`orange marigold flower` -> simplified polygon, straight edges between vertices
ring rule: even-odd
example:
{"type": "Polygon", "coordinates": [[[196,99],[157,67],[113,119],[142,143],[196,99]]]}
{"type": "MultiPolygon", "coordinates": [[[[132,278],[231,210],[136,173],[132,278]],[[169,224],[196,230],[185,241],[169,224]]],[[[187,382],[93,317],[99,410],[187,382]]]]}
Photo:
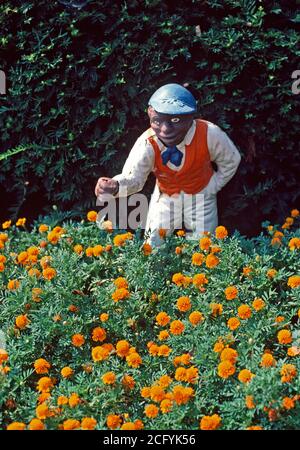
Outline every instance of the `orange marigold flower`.
{"type": "Polygon", "coordinates": [[[171,377],[167,375],[164,375],[160,377],[157,382],[161,387],[166,388],[172,383],[172,379],[171,377]]]}
{"type": "Polygon", "coordinates": [[[35,360],[34,365],[35,370],[37,374],[43,374],[48,373],[49,370],[51,366],[49,362],[42,358],[35,360]]]}
{"type": "Polygon", "coordinates": [[[109,318],[109,314],[105,313],[101,313],[103,314],[100,314],[99,318],[101,322],[106,322],[109,318]]]}
{"type": "Polygon", "coordinates": [[[288,278],[288,282],[287,285],[293,289],[294,289],[300,286],[300,276],[298,275],[294,275],[296,276],[292,276],[288,278]]]}
{"type": "Polygon", "coordinates": [[[8,229],[11,225],[12,221],[11,220],[7,220],[9,221],[4,221],[6,222],[2,223],[2,228],[4,229],[8,229]]]}
{"type": "Polygon", "coordinates": [[[116,376],[114,372],[110,371],[111,372],[107,372],[102,376],[102,380],[104,384],[110,385],[114,384],[116,380],[116,376]]]}
{"type": "Polygon", "coordinates": [[[155,418],[159,413],[159,409],[156,405],[152,404],[150,404],[145,406],[144,411],[145,415],[149,418],[155,418]]]}
{"type": "Polygon", "coordinates": [[[130,348],[130,344],[125,340],[120,340],[122,341],[118,341],[116,345],[116,351],[118,356],[122,357],[126,357],[129,353],[130,348]]]}
{"type": "Polygon", "coordinates": [[[158,347],[158,356],[168,356],[172,350],[169,346],[165,345],[162,345],[158,347]]]}
{"type": "Polygon", "coordinates": [[[155,385],[150,388],[150,396],[151,400],[157,402],[161,402],[165,397],[165,393],[164,389],[160,386],[155,385]]]}
{"type": "Polygon", "coordinates": [[[22,422],[12,422],[11,424],[7,425],[7,430],[24,430],[26,428],[26,424],[22,422]]]}
{"type": "Polygon", "coordinates": [[[105,346],[97,346],[92,349],[92,357],[94,361],[99,362],[97,361],[102,361],[108,358],[110,353],[109,349],[104,347],[105,346]]]}
{"type": "Polygon", "coordinates": [[[35,418],[31,420],[28,426],[29,430],[43,430],[45,429],[45,425],[44,424],[40,419],[35,418]]]}
{"type": "Polygon", "coordinates": [[[167,233],[167,229],[160,228],[158,231],[159,236],[161,239],[165,238],[167,233]]]}
{"type": "Polygon", "coordinates": [[[178,335],[182,334],[185,328],[184,323],[179,320],[175,320],[171,322],[170,327],[170,332],[174,335],[178,335]]]}
{"type": "Polygon", "coordinates": [[[185,312],[191,309],[191,302],[189,297],[185,296],[178,298],[177,303],[176,305],[179,311],[184,312],[185,312]]]}
{"type": "Polygon", "coordinates": [[[175,254],[179,255],[180,254],[182,253],[182,247],[178,246],[175,248],[175,254]]]}
{"type": "Polygon", "coordinates": [[[193,284],[197,287],[202,287],[203,285],[208,283],[208,279],[206,278],[205,274],[197,274],[193,276],[193,284]]]}
{"type": "Polygon", "coordinates": [[[63,430],[72,430],[80,428],[80,424],[81,425],[79,421],[75,419],[68,419],[64,421],[62,426],[63,430]]]}
{"type": "Polygon", "coordinates": [[[102,245],[97,245],[93,247],[93,256],[95,256],[96,257],[101,255],[104,251],[104,249],[102,245]]]}
{"type": "Polygon", "coordinates": [[[142,247],[142,250],[145,256],[147,256],[151,254],[152,252],[152,248],[150,244],[146,243],[144,243],[142,247]]]}
{"type": "Polygon", "coordinates": [[[27,316],[28,315],[20,315],[15,319],[15,323],[16,325],[19,329],[23,329],[27,327],[27,326],[30,322],[27,316]]]}
{"type": "Polygon", "coordinates": [[[238,316],[242,319],[244,320],[250,318],[252,314],[251,310],[249,306],[245,304],[242,304],[238,309],[238,316]]]}
{"type": "Polygon", "coordinates": [[[269,353],[264,353],[262,357],[260,365],[263,367],[274,367],[276,365],[276,361],[274,357],[269,353]]]}
{"type": "Polygon", "coordinates": [[[232,300],[236,298],[238,294],[238,289],[234,286],[228,286],[225,290],[225,295],[227,300],[232,300]]]}
{"type": "Polygon", "coordinates": [[[123,430],[136,430],[136,427],[134,422],[129,422],[131,421],[127,422],[123,423],[123,424],[120,429],[123,430]]]}
{"type": "Polygon", "coordinates": [[[201,250],[208,251],[212,243],[210,238],[208,237],[205,237],[201,238],[199,242],[199,247],[200,245],[201,250]]]}
{"type": "Polygon", "coordinates": [[[137,430],[142,430],[144,428],[144,424],[143,423],[140,419],[136,419],[134,422],[135,428],[137,430]]]}
{"type": "Polygon", "coordinates": [[[114,280],[114,285],[119,289],[121,288],[128,289],[128,284],[127,280],[123,277],[118,277],[118,278],[114,280]]]}
{"type": "Polygon", "coordinates": [[[4,349],[0,348],[0,364],[1,364],[6,361],[7,361],[9,356],[8,357],[8,353],[4,349]]]}
{"type": "Polygon", "coordinates": [[[218,375],[222,378],[226,379],[234,374],[236,369],[235,368],[235,367],[230,361],[226,360],[224,361],[222,361],[218,366],[218,375]]]}
{"type": "Polygon", "coordinates": [[[189,316],[189,320],[191,324],[195,326],[200,323],[204,320],[204,318],[203,314],[199,311],[193,311],[189,316]]]}
{"type": "Polygon", "coordinates": [[[172,277],[172,282],[176,284],[178,286],[182,286],[184,283],[185,276],[181,273],[175,273],[172,277]]]}
{"type": "Polygon", "coordinates": [[[234,317],[233,317],[229,319],[228,318],[227,324],[228,328],[233,331],[239,327],[240,326],[240,322],[238,318],[234,317]]]}
{"type": "Polygon", "coordinates": [[[26,220],[26,218],[19,218],[16,223],[16,226],[25,226],[26,220]]]}
{"type": "Polygon", "coordinates": [[[250,267],[244,267],[243,270],[243,275],[246,277],[248,277],[252,271],[253,269],[250,267]]]}
{"type": "Polygon", "coordinates": [[[40,233],[47,232],[49,228],[46,224],[41,224],[38,229],[40,233]]]}
{"type": "Polygon", "coordinates": [[[86,256],[88,257],[92,257],[94,255],[93,251],[93,247],[87,247],[85,251],[86,256]]]}
{"type": "Polygon", "coordinates": [[[36,411],[36,415],[38,419],[42,419],[43,420],[52,415],[50,410],[49,409],[48,405],[45,403],[40,404],[42,405],[37,406],[36,411]]]}
{"type": "Polygon", "coordinates": [[[97,212],[95,211],[89,211],[87,214],[87,220],[91,222],[96,222],[97,216],[97,212]]]}
{"type": "Polygon", "coordinates": [[[70,402],[69,401],[68,397],[64,396],[59,396],[57,400],[57,405],[60,406],[66,405],[70,402]]]}
{"type": "Polygon", "coordinates": [[[97,424],[97,422],[94,418],[90,417],[84,417],[81,421],[81,429],[84,430],[94,430],[97,424]]]}
{"type": "Polygon", "coordinates": [[[232,363],[234,365],[238,357],[238,355],[237,351],[233,349],[228,347],[229,348],[226,348],[221,352],[220,357],[221,361],[228,361],[232,363]]]}
{"type": "Polygon", "coordinates": [[[113,298],[114,302],[117,302],[124,299],[129,297],[130,296],[130,292],[127,289],[123,288],[118,288],[112,295],[112,300],[113,298]]]}
{"type": "Polygon", "coordinates": [[[7,285],[7,289],[10,290],[17,290],[20,286],[20,281],[16,280],[9,280],[8,284],[7,285]]]}
{"type": "Polygon", "coordinates": [[[72,393],[68,400],[69,406],[73,408],[74,407],[75,407],[81,402],[80,398],[77,393],[72,393]]]}
{"type": "Polygon", "coordinates": [[[74,372],[72,368],[68,366],[65,367],[61,369],[61,374],[63,377],[64,378],[70,378],[73,374],[74,372]]]}
{"type": "Polygon", "coordinates": [[[202,265],[205,259],[204,255],[200,253],[194,253],[192,256],[192,264],[195,265],[199,266],[202,265]]]}
{"type": "Polygon", "coordinates": [[[51,396],[50,392],[42,392],[39,396],[37,401],[38,401],[39,404],[41,404],[45,402],[49,399],[51,398],[51,396]]]}
{"type": "Polygon", "coordinates": [[[78,244],[74,245],[73,249],[76,254],[77,252],[77,255],[81,255],[82,251],[83,253],[83,249],[82,245],[78,244]]]}
{"type": "Polygon", "coordinates": [[[245,403],[247,408],[249,409],[253,409],[255,408],[255,404],[254,401],[253,396],[249,395],[247,395],[245,399],[245,403]]]}
{"type": "Polygon", "coordinates": [[[132,389],[134,388],[136,383],[135,382],[134,378],[132,376],[125,374],[122,379],[122,384],[125,388],[132,389]]]}
{"type": "Polygon", "coordinates": [[[294,408],[295,406],[295,402],[292,398],[286,397],[284,397],[282,401],[282,404],[283,408],[289,410],[294,408]]]}
{"type": "Polygon", "coordinates": [[[300,348],[296,346],[291,346],[293,347],[288,348],[287,352],[288,356],[292,357],[297,356],[300,354],[300,348]]]}
{"type": "Polygon", "coordinates": [[[243,383],[247,383],[251,381],[251,380],[254,376],[254,375],[251,371],[247,369],[244,369],[239,372],[238,377],[239,381],[243,383]]]}
{"type": "Polygon", "coordinates": [[[212,303],[211,302],[210,307],[212,311],[212,315],[215,317],[221,315],[223,311],[223,307],[222,304],[216,303],[212,303]]]}
{"type": "Polygon", "coordinates": [[[288,244],[291,251],[293,251],[297,249],[300,249],[300,238],[295,237],[290,240],[288,244]]]}
{"type": "Polygon", "coordinates": [[[175,379],[178,381],[186,381],[186,373],[187,369],[183,367],[180,367],[176,369],[175,374],[175,379]]]}
{"type": "Polygon", "coordinates": [[[228,232],[226,228],[223,226],[218,226],[215,231],[215,235],[217,239],[224,239],[228,236],[228,232]]]}
{"type": "Polygon", "coordinates": [[[53,380],[51,378],[47,377],[43,377],[39,379],[37,385],[37,390],[41,392],[49,392],[54,386],[53,380]]]}
{"type": "Polygon", "coordinates": [[[161,341],[163,341],[169,338],[169,336],[170,336],[168,331],[167,330],[163,330],[161,331],[160,331],[158,335],[158,339],[161,341]]]}
{"type": "Polygon", "coordinates": [[[193,389],[189,387],[185,387],[180,385],[178,385],[174,387],[172,393],[173,394],[173,398],[177,405],[186,404],[194,394],[194,390],[193,389]]]}
{"type": "Polygon", "coordinates": [[[126,358],[126,360],[129,366],[134,368],[138,368],[142,363],[142,359],[138,353],[136,352],[132,352],[134,353],[130,353],[126,358]]]}
{"type": "Polygon", "coordinates": [[[26,264],[28,259],[28,255],[27,251],[23,251],[18,254],[17,259],[18,263],[24,265],[26,264]]]}
{"type": "Polygon", "coordinates": [[[279,343],[282,344],[288,344],[292,342],[292,336],[290,331],[283,329],[285,330],[280,330],[277,334],[277,338],[279,343]]]}
{"type": "Polygon", "coordinates": [[[166,312],[159,312],[156,317],[156,321],[158,325],[163,326],[167,325],[170,321],[170,318],[166,312]]]}
{"type": "Polygon", "coordinates": [[[209,268],[213,268],[217,266],[221,260],[213,253],[210,254],[209,253],[206,259],[206,266],[209,268]]]}
{"type": "Polygon", "coordinates": [[[253,308],[257,311],[259,311],[265,307],[265,302],[260,298],[255,298],[252,303],[253,308]]]}
{"type": "Polygon", "coordinates": [[[219,341],[215,343],[214,346],[213,351],[217,353],[221,353],[224,348],[224,345],[222,341],[219,341]]]}
{"type": "Polygon", "coordinates": [[[172,409],[173,405],[173,401],[169,399],[163,399],[160,404],[160,408],[163,414],[169,413],[172,409]]]}
{"type": "Polygon", "coordinates": [[[294,364],[284,364],[281,369],[281,380],[283,383],[292,381],[295,376],[297,375],[297,370],[294,364]]]}
{"type": "Polygon", "coordinates": [[[248,427],[247,426],[246,430],[262,430],[264,429],[260,426],[256,425],[248,427]]]}
{"type": "Polygon", "coordinates": [[[200,429],[203,430],[214,430],[220,427],[221,423],[221,418],[218,414],[214,414],[211,416],[203,416],[200,422],[200,429]]]}
{"type": "Polygon", "coordinates": [[[145,398],[150,398],[151,394],[151,387],[144,387],[140,390],[142,391],[140,392],[142,397],[145,398]]]}
{"type": "Polygon", "coordinates": [[[5,263],[6,261],[6,257],[4,255],[0,254],[0,261],[1,263],[5,263]]]}
{"type": "Polygon", "coordinates": [[[81,347],[85,342],[85,339],[83,335],[81,334],[76,334],[72,336],[72,344],[77,347],[81,347]]]}
{"type": "Polygon", "coordinates": [[[92,334],[92,340],[96,342],[100,341],[101,342],[105,340],[106,338],[106,333],[105,329],[104,329],[100,327],[97,327],[93,329],[92,334]]]}
{"type": "Polygon", "coordinates": [[[198,368],[194,367],[196,366],[190,366],[186,371],[186,377],[185,381],[189,383],[196,383],[197,379],[198,379],[199,373],[198,368]]]}
{"type": "Polygon", "coordinates": [[[0,233],[0,241],[4,243],[7,242],[8,238],[8,235],[5,233],[0,233]]]}
{"type": "Polygon", "coordinates": [[[178,230],[176,234],[178,235],[176,236],[183,237],[184,237],[186,233],[185,232],[184,230],[178,230]]]}
{"type": "Polygon", "coordinates": [[[277,272],[277,270],[273,269],[269,269],[267,272],[267,276],[272,279],[273,278],[276,276],[277,272]]]}
{"type": "Polygon", "coordinates": [[[44,278],[47,280],[50,280],[54,278],[57,274],[56,270],[54,268],[48,267],[44,269],[42,273],[44,278]]]}
{"type": "Polygon", "coordinates": [[[123,246],[126,242],[128,240],[132,239],[133,236],[130,232],[118,235],[117,235],[114,237],[113,242],[115,246],[123,246]]]}
{"type": "Polygon", "coordinates": [[[300,214],[298,209],[295,209],[291,210],[291,214],[290,212],[291,217],[292,217],[294,218],[299,216],[299,214],[300,214]]]}

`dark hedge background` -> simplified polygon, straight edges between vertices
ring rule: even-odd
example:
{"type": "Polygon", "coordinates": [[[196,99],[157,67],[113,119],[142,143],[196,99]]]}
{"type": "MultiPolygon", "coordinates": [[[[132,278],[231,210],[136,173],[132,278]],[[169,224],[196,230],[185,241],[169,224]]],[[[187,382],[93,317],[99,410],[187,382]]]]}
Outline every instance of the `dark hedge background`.
{"type": "MultiPolygon", "coordinates": [[[[0,68],[7,73],[7,95],[0,97],[0,124],[1,128],[0,169],[1,220],[26,216],[28,220],[52,211],[53,204],[70,216],[80,217],[89,209],[95,209],[94,186],[99,176],[112,176],[120,172],[127,156],[136,139],[148,126],[146,113],[147,101],[155,89],[167,82],[187,83],[198,99],[200,115],[222,127],[237,145],[243,157],[238,173],[219,195],[220,223],[250,236],[258,233],[262,219],[282,223],[290,208],[299,206],[299,128],[299,96],[292,93],[292,72],[299,69],[299,1],[200,1],[194,0],[160,1],[90,1],[81,9],[65,6],[56,1],[2,1],[0,7],[0,68]]],[[[145,186],[145,192],[150,194],[154,183],[153,177],[145,186]]]]}

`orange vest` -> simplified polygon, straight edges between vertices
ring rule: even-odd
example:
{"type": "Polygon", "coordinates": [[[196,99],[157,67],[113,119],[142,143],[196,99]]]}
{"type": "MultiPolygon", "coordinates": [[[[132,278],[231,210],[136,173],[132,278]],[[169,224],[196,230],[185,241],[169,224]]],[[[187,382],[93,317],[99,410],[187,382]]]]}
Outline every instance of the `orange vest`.
{"type": "Polygon", "coordinates": [[[210,156],[207,145],[207,131],[208,125],[206,121],[198,119],[196,121],[196,128],[194,136],[190,144],[185,146],[185,160],[181,169],[177,171],[170,169],[167,165],[163,165],[160,148],[154,138],[154,133],[151,127],[148,131],[148,140],[153,147],[155,154],[155,162],[153,171],[157,179],[157,183],[160,191],[170,196],[183,190],[186,194],[195,194],[205,188],[214,172],[213,168],[211,164],[210,156]]]}

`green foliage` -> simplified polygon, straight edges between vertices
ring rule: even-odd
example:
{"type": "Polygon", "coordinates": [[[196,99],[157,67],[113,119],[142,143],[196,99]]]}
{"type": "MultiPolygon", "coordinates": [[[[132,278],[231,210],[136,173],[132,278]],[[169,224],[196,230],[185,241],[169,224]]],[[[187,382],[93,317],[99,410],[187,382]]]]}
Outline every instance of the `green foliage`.
{"type": "Polygon", "coordinates": [[[9,359],[0,366],[0,422],[2,428],[15,421],[29,423],[35,416],[38,399],[37,382],[45,376],[56,380],[46,404],[54,414],[43,421],[48,429],[56,429],[67,419],[96,418],[98,429],[107,429],[107,415],[116,414],[126,421],[143,420],[146,429],[197,429],[202,416],[220,415],[222,429],[236,430],[255,425],[268,429],[298,429],[300,416],[299,398],[290,410],[283,407],[283,398],[298,398],[300,386],[300,356],[289,356],[288,347],[300,350],[299,308],[300,302],[299,228],[283,230],[279,245],[270,244],[277,227],[269,228],[254,239],[246,239],[237,233],[224,239],[211,238],[211,246],[202,251],[197,242],[187,241],[183,237],[169,236],[161,248],[144,255],[142,239],[128,234],[124,246],[117,246],[116,230],[111,234],[98,229],[95,224],[84,221],[78,223],[68,220],[62,224],[62,230],[54,220],[48,232],[39,231],[39,221],[30,233],[13,225],[6,230],[7,240],[0,234],[0,240],[3,244],[1,252],[0,293],[2,342],[9,359]],[[141,395],[141,389],[155,384],[163,374],[173,378],[165,393],[180,385],[194,389],[194,395],[185,404],[177,404],[175,398],[171,412],[150,419],[145,416],[144,407],[149,404],[161,405],[155,398],[146,398],[141,395]],[[142,358],[142,363],[136,367],[130,366],[128,359],[118,356],[115,350],[103,361],[93,361],[92,348],[111,343],[114,349],[120,340],[126,340],[142,358]],[[221,356],[214,347],[217,342],[236,350],[238,355],[234,374],[225,379],[217,374],[221,356]],[[192,256],[197,252],[205,257],[220,246],[219,263],[214,267],[192,265],[192,256]],[[118,289],[114,281],[121,276],[127,280],[130,297],[114,301],[112,295],[118,289]],[[74,407],[66,405],[57,411],[58,396],[70,397],[73,392],[79,395],[81,403],[74,407]],[[199,371],[194,381],[180,380],[177,367],[193,367],[199,371]],[[281,380],[281,370],[284,364],[294,364],[298,375],[286,383],[281,380]],[[43,357],[51,366],[48,373],[35,373],[34,362],[43,357]],[[261,360],[265,351],[271,352],[276,361],[275,367],[262,367],[261,360]],[[151,343],[169,346],[170,353],[156,355],[149,351],[151,343]],[[286,344],[278,342],[279,330],[290,330],[293,341],[286,344]],[[237,378],[242,369],[248,369],[256,376],[247,384],[237,378]],[[191,299],[191,308],[184,312],[178,308],[177,300],[183,296],[191,299]],[[175,320],[181,321],[185,328],[182,334],[173,334],[169,324],[175,320]],[[45,256],[57,273],[52,279],[45,279],[45,256]],[[100,342],[92,338],[95,327],[105,328],[106,338],[100,342]],[[104,385],[102,375],[112,371],[117,376],[114,385],[104,385]],[[236,286],[238,293],[235,299],[226,300],[225,289],[229,286],[236,286]],[[171,321],[164,326],[158,325],[157,314],[163,311],[168,314],[171,321]],[[204,318],[194,326],[188,317],[192,311],[200,311],[204,318]],[[135,384],[132,390],[123,386],[122,381],[124,374],[133,376],[135,384]],[[185,354],[191,355],[190,363],[175,365],[174,358],[185,354]],[[241,318],[238,308],[246,304],[252,312],[250,318],[241,318]],[[228,328],[228,319],[239,316],[240,325],[235,331],[228,328]],[[72,337],[79,333],[85,338],[84,344],[78,347],[72,345],[72,337]],[[195,284],[194,275],[203,273],[209,282],[201,286],[195,284]],[[174,274],[182,274],[192,282],[181,285],[173,278],[174,274]],[[26,327],[21,328],[15,318],[25,314],[29,321],[26,327]],[[63,378],[61,368],[70,366],[74,372],[70,378],[63,378]],[[223,309],[221,315],[213,314],[212,303],[219,303],[223,309]],[[261,298],[265,305],[258,311],[253,305],[254,298],[261,298]],[[246,408],[246,395],[252,396],[255,405],[252,409],[246,408]],[[170,332],[166,340],[161,340],[158,335],[163,330],[170,332]],[[291,276],[298,276],[298,287],[288,282],[291,276]],[[18,280],[21,284],[14,290],[8,280],[18,280]],[[276,412],[276,420],[270,420],[269,408],[276,412]],[[41,289],[38,302],[33,293],[35,288],[41,289]],[[50,241],[54,233],[59,233],[59,242],[50,241]],[[99,254],[95,256],[95,245],[102,245],[99,254]],[[108,320],[102,322],[99,316],[108,313],[108,320]],[[82,245],[82,251],[73,251],[76,244],[82,245]],[[94,248],[94,256],[88,256],[90,247],[94,248]],[[175,247],[181,247],[182,253],[175,253],[175,247]],[[292,251],[291,238],[297,247],[292,251]],[[36,254],[37,260],[28,256],[36,254]],[[39,269],[41,275],[31,270],[39,269]],[[3,373],[6,366],[11,370],[3,373]]]}
{"type": "Polygon", "coordinates": [[[146,113],[147,101],[155,89],[167,82],[189,83],[198,96],[200,115],[218,124],[231,136],[244,156],[236,179],[219,196],[221,221],[232,229],[236,227],[247,233],[253,233],[262,219],[262,210],[276,223],[282,220],[284,211],[299,200],[297,176],[299,172],[298,126],[299,122],[298,97],[292,94],[292,72],[298,68],[299,48],[299,17],[290,1],[189,1],[166,2],[132,0],[121,3],[91,1],[80,10],[65,7],[57,2],[33,1],[15,2],[4,0],[0,7],[0,46],[1,68],[7,73],[8,93],[0,99],[1,148],[0,189],[4,198],[2,218],[8,214],[16,218],[18,212],[32,206],[32,199],[37,192],[44,198],[41,208],[48,213],[54,203],[62,209],[74,209],[79,213],[94,205],[93,188],[99,176],[112,176],[119,172],[135,140],[148,125],[146,113]],[[26,183],[26,196],[18,196],[26,183]]]}

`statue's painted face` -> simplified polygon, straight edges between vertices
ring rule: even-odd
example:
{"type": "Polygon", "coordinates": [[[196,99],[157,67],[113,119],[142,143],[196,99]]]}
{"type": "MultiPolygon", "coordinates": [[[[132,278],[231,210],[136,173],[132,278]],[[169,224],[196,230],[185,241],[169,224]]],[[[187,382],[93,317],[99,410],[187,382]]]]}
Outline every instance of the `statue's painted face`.
{"type": "Polygon", "coordinates": [[[185,136],[192,124],[193,120],[193,114],[183,115],[172,115],[159,113],[155,111],[152,107],[148,107],[148,115],[150,119],[150,124],[157,137],[167,146],[170,147],[179,144],[183,140],[185,136]]]}

